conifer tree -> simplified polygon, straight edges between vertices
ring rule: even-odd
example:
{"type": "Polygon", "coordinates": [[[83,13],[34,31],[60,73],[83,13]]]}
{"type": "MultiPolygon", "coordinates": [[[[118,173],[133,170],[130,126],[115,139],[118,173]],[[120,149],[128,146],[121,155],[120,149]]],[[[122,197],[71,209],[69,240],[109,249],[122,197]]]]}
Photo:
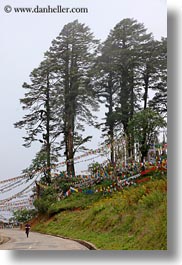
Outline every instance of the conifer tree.
{"type": "Polygon", "coordinates": [[[139,72],[142,62],[141,58],[142,56],[142,48],[144,44],[149,43],[152,39],[152,35],[146,33],[146,29],[143,24],[137,22],[136,20],[127,18],[129,19],[124,19],[116,25],[109,35],[104,45],[105,50],[109,45],[107,57],[112,59],[110,63],[111,68],[105,65],[108,69],[104,72],[109,75],[111,69],[114,69],[114,83],[117,84],[117,97],[114,104],[112,111],[113,111],[112,117],[114,117],[116,124],[122,124],[124,133],[127,140],[128,145],[127,147],[129,156],[133,154],[134,137],[131,132],[132,131],[128,132],[128,122],[133,116],[135,112],[139,107],[139,101],[141,97],[141,89],[139,85],[141,77],[139,72]]]}
{"type": "Polygon", "coordinates": [[[34,69],[30,75],[31,84],[25,83],[23,84],[23,88],[26,89],[25,97],[20,100],[23,110],[27,111],[23,119],[15,123],[15,127],[20,129],[24,128],[26,133],[26,137],[23,137],[25,147],[30,147],[33,142],[38,141],[42,144],[41,149],[45,150],[46,156],[46,167],[47,169],[46,180],[49,185],[51,181],[50,175],[51,169],[51,152],[54,152],[55,145],[55,141],[57,137],[57,133],[55,129],[57,122],[54,112],[53,107],[55,103],[55,93],[53,89],[54,77],[53,71],[49,62],[45,59],[38,68],[34,69]]]}
{"type": "Polygon", "coordinates": [[[160,42],[158,42],[158,55],[156,58],[156,79],[157,79],[152,88],[155,93],[154,97],[149,102],[149,107],[158,112],[164,116],[168,115],[167,114],[167,40],[166,38],[162,38],[160,42]]]}
{"type": "Polygon", "coordinates": [[[100,56],[98,56],[96,63],[94,66],[95,70],[95,85],[97,88],[97,96],[101,104],[105,104],[105,109],[106,107],[107,112],[105,112],[105,119],[104,117],[105,122],[100,124],[99,129],[102,125],[103,127],[102,131],[105,133],[103,135],[106,139],[106,143],[109,143],[111,146],[110,160],[113,165],[115,162],[115,154],[114,150],[115,140],[115,132],[117,124],[117,114],[115,110],[115,104],[118,93],[119,86],[118,83],[114,61],[114,59],[111,48],[111,44],[109,40],[106,40],[103,44],[100,50],[100,56]]]}
{"type": "Polygon", "coordinates": [[[98,43],[94,38],[88,27],[76,21],[66,24],[57,38],[53,40],[52,45],[46,55],[56,68],[55,74],[56,72],[57,83],[56,83],[58,94],[57,93],[58,105],[56,107],[58,111],[60,124],[62,124],[61,131],[64,135],[64,138],[62,144],[65,148],[65,154],[67,162],[67,171],[69,175],[75,175],[74,164],[74,155],[84,143],[91,139],[91,135],[84,138],[78,131],[84,131],[84,121],[88,124],[93,124],[93,119],[94,117],[91,110],[97,110],[98,106],[94,97],[95,93],[91,85],[91,74],[90,70],[92,67],[98,43]]]}

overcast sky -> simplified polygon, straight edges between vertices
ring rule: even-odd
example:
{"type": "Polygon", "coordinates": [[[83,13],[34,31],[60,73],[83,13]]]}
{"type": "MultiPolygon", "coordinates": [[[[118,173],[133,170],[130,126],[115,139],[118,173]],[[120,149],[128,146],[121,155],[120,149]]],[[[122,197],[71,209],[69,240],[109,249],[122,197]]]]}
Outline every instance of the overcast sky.
{"type": "MultiPolygon", "coordinates": [[[[28,149],[22,146],[23,142],[22,137],[24,134],[23,130],[15,129],[13,124],[21,119],[24,114],[19,103],[19,99],[24,97],[24,90],[22,87],[23,82],[29,81],[29,75],[32,70],[37,67],[43,58],[44,52],[49,49],[52,40],[57,37],[65,24],[77,19],[90,27],[96,38],[105,40],[111,29],[120,21],[125,18],[133,18],[145,25],[149,32],[152,32],[155,38],[160,40],[161,36],[167,37],[167,23],[166,0],[114,0],[110,1],[100,0],[44,0],[31,0],[27,1],[11,0],[1,0],[0,7],[0,34],[1,38],[0,47],[0,58],[1,62],[0,81],[1,87],[0,122],[1,122],[0,133],[0,180],[15,177],[21,174],[21,170],[29,166],[40,146],[33,144],[32,148],[28,149]],[[30,14],[26,13],[22,14],[13,12],[9,13],[5,13],[4,8],[7,4],[13,7],[30,7],[35,8],[38,4],[41,8],[49,5],[53,7],[60,5],[64,7],[87,7],[89,11],[87,14],[30,14]]],[[[97,148],[97,141],[99,141],[99,136],[97,133],[94,137],[95,141],[91,143],[93,148],[97,148]]],[[[86,169],[84,164],[81,169],[86,169]]]]}

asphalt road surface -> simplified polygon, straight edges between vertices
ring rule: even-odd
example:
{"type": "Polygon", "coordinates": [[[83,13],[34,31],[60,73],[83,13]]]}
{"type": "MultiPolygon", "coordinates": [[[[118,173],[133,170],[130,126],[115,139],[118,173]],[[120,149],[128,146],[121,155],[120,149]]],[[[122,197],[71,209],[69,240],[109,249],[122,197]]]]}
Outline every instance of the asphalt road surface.
{"type": "Polygon", "coordinates": [[[48,235],[41,234],[33,232],[30,231],[28,239],[26,236],[25,231],[17,229],[3,229],[1,230],[0,231],[0,238],[1,236],[5,237],[9,237],[11,239],[7,242],[2,244],[0,244],[0,250],[88,250],[88,248],[77,242],[70,240],[48,235]]]}

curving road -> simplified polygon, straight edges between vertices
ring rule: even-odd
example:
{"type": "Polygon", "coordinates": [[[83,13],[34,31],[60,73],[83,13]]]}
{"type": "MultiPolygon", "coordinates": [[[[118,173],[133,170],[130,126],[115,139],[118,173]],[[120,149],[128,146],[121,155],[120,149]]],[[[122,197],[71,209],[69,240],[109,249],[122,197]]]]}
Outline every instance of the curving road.
{"type": "Polygon", "coordinates": [[[25,233],[26,232],[18,229],[3,229],[5,230],[0,230],[0,237],[8,237],[11,239],[7,242],[2,244],[0,244],[0,250],[87,250],[89,249],[82,245],[77,242],[70,240],[48,235],[32,232],[30,231],[29,237],[27,238],[25,233]]]}

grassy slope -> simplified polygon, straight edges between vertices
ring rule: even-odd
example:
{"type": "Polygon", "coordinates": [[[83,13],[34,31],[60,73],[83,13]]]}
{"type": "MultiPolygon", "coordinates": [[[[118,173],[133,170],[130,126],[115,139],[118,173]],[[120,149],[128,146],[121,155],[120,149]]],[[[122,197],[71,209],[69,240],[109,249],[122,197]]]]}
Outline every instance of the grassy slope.
{"type": "Polygon", "coordinates": [[[52,204],[48,212],[54,216],[45,219],[45,215],[34,227],[34,230],[56,235],[60,235],[72,238],[86,240],[94,244],[97,248],[102,249],[138,250],[167,250],[167,182],[164,178],[159,180],[155,179],[145,183],[127,188],[120,192],[116,192],[105,198],[101,193],[90,195],[75,193],[65,200],[52,204]]]}

